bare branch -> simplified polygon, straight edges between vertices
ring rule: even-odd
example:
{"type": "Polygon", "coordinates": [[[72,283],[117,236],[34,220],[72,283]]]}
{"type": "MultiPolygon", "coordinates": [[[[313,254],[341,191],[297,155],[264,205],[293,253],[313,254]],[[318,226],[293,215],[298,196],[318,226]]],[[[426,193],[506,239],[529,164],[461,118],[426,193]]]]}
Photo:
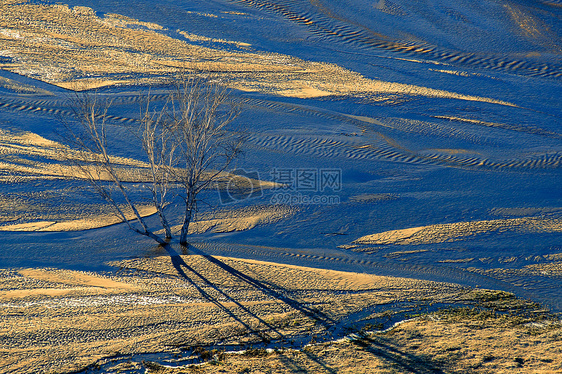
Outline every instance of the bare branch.
{"type": "Polygon", "coordinates": [[[70,145],[68,159],[97,193],[113,207],[116,213],[133,231],[152,238],[161,244],[172,238],[171,223],[166,214],[166,208],[172,205],[174,195],[182,198],[184,207],[179,243],[186,244],[190,224],[197,212],[199,193],[217,181],[240,153],[244,139],[243,133],[232,131],[227,127],[239,116],[240,109],[229,102],[229,88],[211,75],[193,76],[181,74],[163,104],[155,108],[155,101],[149,90],[141,104],[137,140],[145,155],[147,182],[144,187],[150,194],[149,200],[157,213],[165,235],[164,240],[151,231],[141,214],[119,170],[119,165],[110,153],[108,139],[110,135],[108,124],[108,112],[112,105],[112,101],[105,101],[96,93],[78,93],[70,104],[76,119],[66,126],[70,145]],[[130,219],[118,202],[118,196],[126,202],[125,207],[132,212],[134,219],[130,219]]]}

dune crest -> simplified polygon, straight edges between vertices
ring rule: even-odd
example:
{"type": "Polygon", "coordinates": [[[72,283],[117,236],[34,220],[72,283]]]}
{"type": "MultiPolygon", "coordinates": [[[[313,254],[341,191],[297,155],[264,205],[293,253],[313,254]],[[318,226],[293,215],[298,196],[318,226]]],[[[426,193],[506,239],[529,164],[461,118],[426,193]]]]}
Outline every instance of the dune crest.
{"type": "Polygon", "coordinates": [[[364,236],[354,241],[353,244],[379,245],[402,245],[433,244],[461,240],[466,237],[474,235],[496,232],[498,233],[511,231],[512,232],[535,233],[549,233],[562,232],[562,220],[558,219],[524,218],[515,218],[513,219],[483,220],[484,221],[463,222],[444,224],[440,224],[388,231],[371,235],[364,236]]]}
{"type": "Polygon", "coordinates": [[[366,94],[420,96],[483,102],[511,106],[515,106],[505,101],[429,88],[416,85],[368,79],[359,74],[331,63],[311,62],[287,55],[247,51],[248,45],[244,43],[201,37],[179,30],[176,38],[166,35],[163,27],[153,23],[145,22],[114,14],[109,14],[100,19],[92,8],[24,3],[20,4],[5,4],[0,7],[0,39],[3,44],[2,54],[11,56],[11,62],[0,64],[1,68],[57,85],[67,89],[79,90],[144,81],[160,81],[170,74],[181,70],[218,72],[232,82],[232,87],[245,91],[256,91],[289,97],[306,98],[329,96],[362,96],[366,94]],[[199,46],[196,42],[209,40],[215,44],[239,47],[239,51],[199,46]]]}

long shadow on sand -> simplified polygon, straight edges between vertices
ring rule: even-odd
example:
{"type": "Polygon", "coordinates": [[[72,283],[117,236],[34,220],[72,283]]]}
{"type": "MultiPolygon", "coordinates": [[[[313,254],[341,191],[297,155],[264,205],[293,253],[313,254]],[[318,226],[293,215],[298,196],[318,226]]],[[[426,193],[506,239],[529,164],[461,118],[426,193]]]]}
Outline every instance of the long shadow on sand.
{"type": "Polygon", "coordinates": [[[306,316],[314,320],[328,330],[334,328],[336,321],[320,311],[307,306],[302,303],[287,296],[270,286],[235,269],[227,264],[195,247],[191,246],[189,248],[193,253],[201,256],[213,264],[217,266],[231,275],[243,281],[269,296],[281,301],[300,312],[306,316]]]}
{"type": "Polygon", "coordinates": [[[355,340],[354,344],[366,351],[388,362],[394,366],[396,366],[406,370],[411,373],[421,374],[438,373],[443,373],[443,371],[437,367],[429,363],[427,359],[423,359],[414,355],[403,352],[375,338],[368,337],[363,335],[360,339],[355,340]]]}
{"type": "MultiPolygon", "coordinates": [[[[257,335],[266,345],[274,338],[284,342],[286,337],[273,326],[254,313],[184,261],[184,259],[170,246],[164,247],[170,256],[173,265],[180,276],[194,286],[201,294],[205,298],[214,304],[243,326],[252,334],[257,335]],[[191,273],[202,281],[206,285],[216,291],[226,299],[231,302],[262,325],[266,327],[266,331],[273,332],[276,336],[272,337],[263,330],[253,328],[217,299],[202,288],[186,273],[191,273]]],[[[305,315],[324,327],[327,333],[333,337],[346,331],[344,326],[338,326],[338,322],[324,313],[286,295],[282,293],[278,286],[273,287],[241,272],[231,266],[193,246],[181,248],[183,252],[201,256],[214,265],[265,294],[282,302],[305,315]]],[[[429,373],[442,373],[442,370],[428,362],[427,360],[402,351],[375,338],[361,336],[361,338],[354,341],[358,348],[370,353],[394,366],[412,373],[424,374],[429,373]]],[[[306,351],[302,350],[309,360],[314,361],[321,371],[332,374],[337,372],[325,363],[317,356],[306,351]]],[[[285,365],[299,372],[307,372],[298,362],[286,358],[282,360],[285,365]]]]}
{"type": "Polygon", "coordinates": [[[194,286],[203,297],[223,311],[243,326],[251,333],[256,334],[263,342],[268,342],[273,338],[260,330],[253,329],[250,325],[245,322],[231,310],[220,302],[217,298],[208,293],[186,274],[184,269],[198,277],[207,285],[211,287],[222,295],[228,300],[233,303],[242,310],[265,326],[266,326],[269,331],[275,332],[279,339],[284,337],[272,326],[222,290],[190,266],[177,254],[171,252],[167,249],[170,254],[172,263],[180,276],[194,286]]]}

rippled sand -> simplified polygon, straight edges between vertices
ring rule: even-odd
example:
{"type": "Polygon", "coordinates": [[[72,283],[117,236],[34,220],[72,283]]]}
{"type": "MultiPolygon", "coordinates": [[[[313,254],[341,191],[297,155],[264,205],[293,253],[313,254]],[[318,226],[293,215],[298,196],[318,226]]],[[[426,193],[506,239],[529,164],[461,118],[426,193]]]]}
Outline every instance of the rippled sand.
{"type": "MultiPolygon", "coordinates": [[[[182,2],[137,0],[134,5],[114,0],[69,0],[60,4],[8,0],[0,2],[0,336],[0,371],[17,372],[69,372],[90,366],[91,372],[175,372],[146,362],[193,363],[219,343],[237,350],[268,342],[285,351],[216,356],[214,364],[201,365],[201,372],[309,371],[354,372],[364,367],[371,371],[558,372],[560,350],[559,317],[542,309],[561,312],[562,230],[561,53],[560,2],[437,0],[418,2],[381,0],[375,2],[320,0],[243,0],[236,2],[182,2]],[[182,256],[170,257],[162,248],[126,229],[107,204],[88,187],[84,171],[71,166],[77,155],[63,135],[63,124],[74,116],[70,102],[75,92],[92,92],[112,105],[107,114],[108,146],[118,169],[152,228],[159,225],[146,195],[147,163],[136,139],[135,127],[148,86],[155,106],[166,102],[168,85],[178,73],[210,72],[233,88],[229,103],[242,108],[236,123],[247,135],[244,156],[235,165],[242,177],[225,172],[223,182],[204,191],[202,204],[191,230],[191,250],[172,244],[182,256]],[[318,183],[307,190],[297,185],[296,175],[320,175],[325,171],[339,173],[341,186],[318,183]],[[226,182],[232,178],[251,184],[253,194],[229,196],[226,182]],[[363,329],[363,336],[301,348],[305,342],[343,337],[363,329]],[[381,335],[377,331],[414,315],[413,319],[381,335]],[[296,178],[281,183],[279,171],[296,178]],[[450,311],[459,305],[477,309],[450,311]]],[[[173,226],[181,222],[181,216],[172,214],[173,226]]]]}

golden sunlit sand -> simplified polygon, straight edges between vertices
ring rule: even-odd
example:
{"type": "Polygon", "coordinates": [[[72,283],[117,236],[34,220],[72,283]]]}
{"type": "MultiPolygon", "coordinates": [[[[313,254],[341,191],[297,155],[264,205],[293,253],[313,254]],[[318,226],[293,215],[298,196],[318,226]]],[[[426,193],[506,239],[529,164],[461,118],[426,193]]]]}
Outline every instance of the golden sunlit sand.
{"type": "MultiPolygon", "coordinates": [[[[18,290],[0,292],[0,302],[6,313],[0,326],[5,342],[0,351],[0,358],[18,373],[31,365],[45,371],[68,372],[88,366],[105,356],[139,354],[169,349],[177,351],[220,343],[257,344],[265,337],[291,342],[304,335],[321,335],[327,329],[344,327],[347,317],[369,305],[384,307],[369,314],[370,320],[384,322],[401,313],[417,314],[424,309],[411,308],[418,302],[428,306],[437,303],[480,306],[488,309],[459,309],[415,318],[381,334],[368,329],[348,339],[308,346],[302,350],[258,351],[254,354],[222,355],[216,364],[198,367],[204,372],[213,372],[219,368],[228,373],[236,373],[245,368],[251,372],[270,370],[283,373],[294,372],[287,360],[307,369],[343,373],[363,371],[375,373],[424,367],[442,368],[448,371],[469,370],[473,372],[507,372],[524,364],[527,370],[538,370],[544,363],[555,363],[562,347],[559,340],[561,325],[537,314],[533,317],[502,316],[484,310],[531,310],[537,306],[519,301],[509,294],[484,290],[475,292],[454,285],[397,278],[333,271],[217,257],[212,261],[200,255],[182,256],[180,265],[175,265],[167,256],[111,263],[121,270],[111,275],[52,269],[23,269],[16,272],[3,271],[0,280],[3,288],[10,287],[18,290]],[[183,267],[186,279],[179,275],[175,266],[183,267]],[[47,362],[43,360],[44,355],[58,358],[47,362]],[[41,346],[44,339],[50,340],[49,346],[41,346]]],[[[158,372],[178,373],[190,370],[188,365],[176,370],[145,364],[158,372]]],[[[114,366],[125,365],[116,360],[114,366]]]]}
{"type": "MultiPolygon", "coordinates": [[[[560,82],[562,76],[559,2],[433,0],[426,2],[391,1],[361,2],[270,0],[191,2],[138,1],[131,4],[107,0],[61,2],[0,0],[0,351],[0,373],[9,373],[465,373],[562,373],[562,292],[559,285],[562,273],[560,169],[562,165],[560,82]],[[158,242],[131,231],[123,218],[146,222],[155,235],[165,236],[152,200],[152,172],[138,134],[145,103],[151,102],[147,112],[170,105],[173,82],[198,76],[226,84],[231,94],[216,113],[241,110],[228,132],[244,137],[244,153],[203,190],[188,231],[188,246],[168,237],[158,242]],[[91,97],[108,106],[104,134],[113,174],[99,167],[100,153],[80,149],[66,131],[80,121],[76,98],[91,97]],[[119,195],[119,188],[129,189],[139,216],[119,195]]],[[[176,237],[183,228],[181,178],[169,179],[164,192],[174,197],[161,208],[171,217],[170,232],[176,237]]],[[[181,175],[183,164],[168,168],[181,175]]],[[[207,169],[203,181],[215,172],[207,169]]]]}
{"type": "MultiPolygon", "coordinates": [[[[373,321],[383,322],[401,313],[416,313],[415,302],[430,305],[434,303],[470,304],[495,293],[471,293],[469,289],[449,284],[316,269],[218,257],[213,260],[197,255],[189,255],[174,263],[168,256],[115,262],[110,264],[120,270],[110,274],[51,269],[32,268],[2,272],[0,280],[3,289],[10,288],[14,290],[0,292],[0,302],[5,313],[0,326],[4,341],[0,354],[1,359],[17,372],[31,365],[45,371],[68,372],[82,368],[105,356],[150,352],[176,347],[192,348],[219,343],[251,344],[260,342],[265,337],[290,341],[305,335],[321,335],[327,330],[345,327],[347,317],[369,305],[382,307],[378,311],[373,310],[369,316],[373,321]],[[58,359],[44,361],[44,354],[58,359]],[[49,347],[41,344],[46,338],[50,341],[49,347]],[[181,268],[185,275],[179,275],[176,266],[181,268]]],[[[464,328],[462,320],[452,325],[446,322],[420,320],[402,325],[380,338],[394,345],[409,334],[415,334],[418,345],[431,336],[436,337],[428,351],[442,352],[441,345],[460,345],[471,350],[480,335],[488,335],[502,328],[486,324],[476,337],[455,343],[448,338],[464,328]]],[[[339,356],[353,367],[364,367],[363,360],[373,354],[366,350],[352,351],[353,342],[314,346],[304,349],[326,358],[324,350],[343,344],[339,356]],[[356,354],[367,355],[358,361],[356,354]]],[[[258,363],[237,362],[228,372],[241,365],[277,367],[276,360],[258,363]]],[[[390,364],[383,355],[370,364],[374,370],[390,364]]],[[[405,355],[415,343],[411,341],[400,351],[405,355]]],[[[507,295],[499,298],[514,304],[516,300],[507,295]]],[[[294,356],[297,360],[300,352],[287,353],[294,356]]],[[[329,359],[329,365],[340,365],[329,359]]],[[[553,349],[560,349],[560,345],[553,344],[553,349]]],[[[315,365],[305,359],[306,365],[315,365]]]]}
{"type": "MultiPolygon", "coordinates": [[[[473,101],[480,101],[512,106],[513,104],[494,99],[477,97],[412,85],[372,80],[333,64],[309,62],[289,56],[254,52],[228,52],[224,50],[201,47],[187,42],[196,40],[194,36],[180,31],[187,41],[171,38],[158,32],[163,27],[150,23],[142,22],[110,13],[103,18],[97,17],[92,9],[85,7],[70,7],[63,5],[10,4],[4,2],[0,20],[0,36],[5,50],[15,57],[17,62],[6,64],[2,68],[24,75],[39,75],[41,79],[69,89],[85,90],[116,84],[120,81],[94,78],[76,80],[75,74],[85,75],[125,73],[129,76],[123,79],[122,83],[132,83],[132,74],[143,73],[157,76],[177,71],[178,68],[196,71],[218,71],[232,81],[233,87],[246,91],[268,92],[290,97],[318,97],[332,95],[401,94],[434,97],[445,97],[473,101]],[[129,25],[140,25],[146,28],[130,28],[129,25]]],[[[247,48],[246,44],[234,43],[240,47],[247,48]]]]}
{"type": "Polygon", "coordinates": [[[523,218],[456,223],[435,225],[396,230],[365,236],[358,239],[353,242],[354,244],[375,245],[402,244],[425,244],[459,240],[463,237],[493,232],[506,232],[510,231],[527,232],[538,232],[549,233],[562,232],[562,221],[557,219],[523,218]]]}

